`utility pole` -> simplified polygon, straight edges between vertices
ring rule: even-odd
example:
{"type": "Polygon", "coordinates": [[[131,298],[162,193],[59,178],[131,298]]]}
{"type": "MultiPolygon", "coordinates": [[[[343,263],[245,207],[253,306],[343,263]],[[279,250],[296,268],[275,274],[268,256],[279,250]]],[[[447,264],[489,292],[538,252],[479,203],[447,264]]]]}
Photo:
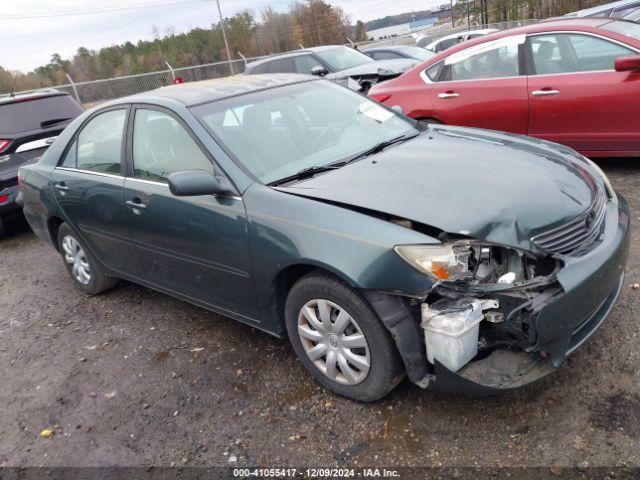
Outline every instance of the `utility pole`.
{"type": "Polygon", "coordinates": [[[226,30],[222,14],[219,0],[216,0],[220,21],[226,51],[228,59],[228,62],[231,74],[234,75],[235,73],[231,59],[231,51],[230,51],[226,34],[226,30]]]}
{"type": "Polygon", "coordinates": [[[454,10],[453,0],[450,0],[451,19],[452,27],[453,28],[455,27],[454,10]]]}

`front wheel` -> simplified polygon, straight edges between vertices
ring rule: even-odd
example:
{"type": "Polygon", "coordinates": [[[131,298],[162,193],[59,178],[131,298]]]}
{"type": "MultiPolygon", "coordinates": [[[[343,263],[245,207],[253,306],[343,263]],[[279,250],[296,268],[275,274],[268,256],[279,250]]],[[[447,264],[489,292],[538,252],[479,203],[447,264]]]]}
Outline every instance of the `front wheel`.
{"type": "Polygon", "coordinates": [[[404,376],[404,369],[393,339],[371,307],[361,295],[343,282],[330,275],[322,273],[311,273],[299,280],[289,292],[285,308],[285,317],[288,334],[296,354],[307,370],[325,387],[343,396],[360,401],[372,401],[382,398],[395,387],[404,376]]]}

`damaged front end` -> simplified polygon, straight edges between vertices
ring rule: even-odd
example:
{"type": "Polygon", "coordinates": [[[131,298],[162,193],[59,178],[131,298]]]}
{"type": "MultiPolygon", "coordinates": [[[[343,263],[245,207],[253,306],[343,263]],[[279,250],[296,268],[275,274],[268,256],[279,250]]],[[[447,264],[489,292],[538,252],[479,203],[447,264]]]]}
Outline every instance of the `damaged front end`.
{"type": "MultiPolygon", "coordinates": [[[[471,240],[458,240],[435,245],[400,245],[395,248],[396,253],[415,268],[433,279],[433,285],[424,297],[408,300],[410,314],[421,329],[424,369],[407,369],[411,378],[417,385],[488,393],[516,388],[540,379],[555,369],[600,326],[612,308],[620,292],[628,247],[628,209],[623,199],[620,205],[610,204],[607,220],[603,222],[601,234],[588,251],[575,255],[567,255],[527,251],[512,247],[471,240]]],[[[391,325],[382,318],[396,339],[403,334],[397,330],[400,322],[391,325]]]]}
{"type": "Polygon", "coordinates": [[[421,326],[423,330],[427,358],[433,372],[443,369],[486,387],[497,388],[512,388],[539,378],[553,369],[544,352],[533,353],[536,343],[536,312],[555,296],[563,294],[555,274],[563,267],[563,262],[550,256],[540,257],[514,248],[469,241],[459,241],[435,246],[397,246],[395,251],[409,263],[434,279],[434,285],[420,306],[421,326]],[[483,364],[494,364],[498,358],[511,365],[521,364],[515,369],[477,368],[483,364]]]}

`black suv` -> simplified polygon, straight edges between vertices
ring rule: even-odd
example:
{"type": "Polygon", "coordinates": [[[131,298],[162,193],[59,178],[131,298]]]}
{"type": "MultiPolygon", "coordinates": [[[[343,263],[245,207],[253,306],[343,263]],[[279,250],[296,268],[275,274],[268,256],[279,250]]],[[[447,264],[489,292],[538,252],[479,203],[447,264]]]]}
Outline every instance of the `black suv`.
{"type": "Polygon", "coordinates": [[[83,112],[83,108],[68,94],[55,90],[43,90],[33,92],[0,96],[0,236],[3,232],[4,221],[21,215],[21,209],[15,202],[19,190],[17,174],[19,166],[37,159],[71,121],[83,112]]]}

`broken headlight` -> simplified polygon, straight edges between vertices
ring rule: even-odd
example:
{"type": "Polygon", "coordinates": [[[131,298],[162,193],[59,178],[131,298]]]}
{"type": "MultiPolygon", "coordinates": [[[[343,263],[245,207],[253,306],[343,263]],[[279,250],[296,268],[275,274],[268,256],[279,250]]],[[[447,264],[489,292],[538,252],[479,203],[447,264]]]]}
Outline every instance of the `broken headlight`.
{"type": "Polygon", "coordinates": [[[469,271],[469,258],[471,254],[471,250],[468,245],[442,244],[437,245],[403,245],[394,247],[395,252],[412,266],[423,273],[427,274],[435,280],[454,280],[464,277],[469,271]]]}
{"type": "Polygon", "coordinates": [[[395,252],[416,269],[437,281],[453,281],[462,280],[475,285],[498,284],[509,285],[531,279],[538,276],[548,275],[556,269],[556,262],[550,258],[539,258],[530,253],[504,246],[484,244],[480,242],[470,241],[461,241],[434,245],[401,245],[394,248],[395,252]]]}

